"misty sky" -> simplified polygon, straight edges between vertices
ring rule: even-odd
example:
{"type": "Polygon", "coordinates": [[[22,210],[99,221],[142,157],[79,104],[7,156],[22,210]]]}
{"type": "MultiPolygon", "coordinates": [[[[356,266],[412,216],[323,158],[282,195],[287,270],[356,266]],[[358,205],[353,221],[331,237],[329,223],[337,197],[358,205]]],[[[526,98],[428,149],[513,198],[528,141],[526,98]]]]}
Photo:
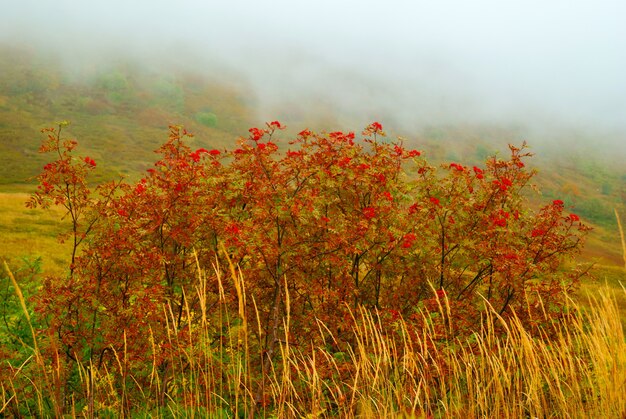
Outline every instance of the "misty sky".
{"type": "Polygon", "coordinates": [[[620,0],[465,0],[394,0],[242,1],[234,0],[212,1],[116,0],[102,1],[38,0],[2,0],[0,12],[0,40],[5,43],[20,42],[63,52],[67,60],[106,60],[120,53],[149,62],[177,60],[199,71],[228,68],[228,72],[248,79],[259,104],[267,109],[284,102],[297,103],[306,111],[306,104],[315,101],[347,109],[366,120],[379,114],[394,114],[398,123],[408,127],[429,122],[492,122],[572,124],[626,131],[626,1],[620,0]]]}

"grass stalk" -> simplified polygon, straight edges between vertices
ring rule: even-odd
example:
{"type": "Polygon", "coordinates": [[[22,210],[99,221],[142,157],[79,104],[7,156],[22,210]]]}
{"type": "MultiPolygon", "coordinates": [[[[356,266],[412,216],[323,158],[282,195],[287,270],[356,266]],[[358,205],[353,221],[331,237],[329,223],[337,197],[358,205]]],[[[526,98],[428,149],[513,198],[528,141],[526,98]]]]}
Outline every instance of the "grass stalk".
{"type": "Polygon", "coordinates": [[[623,254],[624,264],[624,268],[626,271],[626,241],[619,214],[616,208],[614,208],[614,212],[616,217],[618,228],[620,235],[623,254]]]}
{"type": "MultiPolygon", "coordinates": [[[[185,294],[182,323],[171,306],[164,307],[163,322],[170,351],[165,361],[159,360],[159,348],[154,332],[150,330],[150,352],[142,381],[141,370],[128,359],[126,331],[123,347],[113,350],[113,363],[97,372],[92,366],[78,366],[81,389],[65,396],[71,401],[70,416],[94,416],[104,409],[119,416],[184,417],[246,417],[253,413],[276,417],[488,417],[509,418],[532,417],[623,417],[626,413],[626,344],[615,296],[603,291],[592,297],[584,307],[571,300],[566,322],[556,328],[556,337],[549,338],[547,333],[531,335],[516,316],[506,322],[494,308],[486,305],[480,326],[468,340],[447,341],[427,322],[422,330],[415,330],[400,317],[391,328],[385,328],[379,313],[363,308],[351,311],[353,328],[349,346],[340,340],[321,322],[317,321],[319,340],[306,346],[292,345],[291,298],[286,277],[284,282],[282,328],[275,356],[267,369],[260,369],[265,360],[255,353],[263,341],[259,311],[239,303],[249,297],[255,308],[255,299],[247,296],[245,280],[233,266],[229,272],[233,284],[227,284],[218,269],[210,275],[199,267],[193,296],[185,294]],[[264,405],[255,407],[259,380],[265,380],[263,389],[264,405]],[[214,281],[221,294],[210,304],[209,281],[214,281]],[[235,290],[238,301],[227,301],[225,290],[227,285],[235,290]],[[193,309],[191,300],[200,302],[193,309]],[[214,338],[221,327],[222,335],[214,338]]],[[[13,415],[12,411],[44,416],[49,412],[65,412],[59,367],[40,352],[35,331],[31,324],[33,338],[32,355],[18,368],[14,368],[11,381],[0,384],[0,415],[13,415]],[[37,404],[26,404],[25,382],[37,398],[37,404]],[[44,380],[37,379],[33,373],[43,376],[44,380]]],[[[448,314],[450,307],[444,295],[439,303],[440,315],[448,314]]],[[[25,315],[28,311],[23,297],[18,293],[25,315]]]]}

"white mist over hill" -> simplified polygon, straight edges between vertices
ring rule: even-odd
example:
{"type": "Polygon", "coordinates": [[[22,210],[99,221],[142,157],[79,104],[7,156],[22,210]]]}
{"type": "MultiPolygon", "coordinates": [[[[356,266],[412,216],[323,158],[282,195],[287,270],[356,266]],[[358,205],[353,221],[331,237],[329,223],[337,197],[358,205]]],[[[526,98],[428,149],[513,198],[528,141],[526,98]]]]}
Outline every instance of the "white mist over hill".
{"type": "Polygon", "coordinates": [[[282,113],[325,107],[366,122],[374,118],[397,126],[398,131],[415,129],[426,124],[495,124],[527,126],[530,132],[543,133],[562,128],[573,129],[606,139],[604,145],[625,151],[626,113],[626,24],[626,3],[620,0],[515,0],[437,1],[393,0],[385,2],[367,0],[271,1],[115,0],[103,1],[53,0],[4,0],[0,17],[0,43],[44,48],[63,57],[67,66],[104,65],[121,57],[134,59],[151,66],[178,66],[198,72],[245,81],[250,85],[250,98],[259,108],[259,118],[281,119],[282,113]]]}

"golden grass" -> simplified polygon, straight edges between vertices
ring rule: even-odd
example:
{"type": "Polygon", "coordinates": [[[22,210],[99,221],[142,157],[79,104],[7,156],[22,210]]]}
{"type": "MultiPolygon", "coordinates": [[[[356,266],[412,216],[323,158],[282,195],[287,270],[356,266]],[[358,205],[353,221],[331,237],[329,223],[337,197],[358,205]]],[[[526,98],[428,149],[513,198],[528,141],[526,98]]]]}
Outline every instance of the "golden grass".
{"type": "Polygon", "coordinates": [[[68,263],[71,253],[70,243],[61,244],[57,239],[58,234],[68,231],[69,225],[66,221],[59,221],[63,215],[62,209],[53,207],[49,210],[35,209],[26,209],[25,204],[29,197],[27,193],[0,193],[0,237],[0,259],[15,261],[25,257],[42,257],[44,272],[51,274],[58,274],[63,272],[68,263]]]}
{"type": "Polygon", "coordinates": [[[626,271],[626,241],[619,214],[616,208],[614,208],[614,210],[620,235],[622,248],[624,263],[624,268],[626,271]]]}
{"type": "MultiPolygon", "coordinates": [[[[40,416],[57,415],[62,411],[69,417],[139,415],[147,417],[399,417],[424,418],[455,417],[479,418],[562,417],[625,417],[626,408],[626,343],[614,294],[606,288],[599,290],[584,309],[571,300],[572,315],[558,331],[556,339],[532,337],[517,320],[506,323],[492,310],[487,310],[480,329],[468,341],[434,345],[434,331],[427,328],[418,332],[417,339],[392,340],[392,331],[383,328],[375,312],[360,309],[354,312],[353,345],[341,352],[330,350],[334,335],[319,322],[320,333],[329,345],[295,347],[289,343],[290,323],[290,302],[288,292],[284,297],[285,314],[278,353],[262,378],[253,369],[258,357],[251,349],[259,346],[250,332],[254,328],[261,337],[258,312],[247,312],[245,280],[232,266],[230,276],[218,271],[210,275],[199,268],[195,291],[200,300],[207,302],[207,281],[215,279],[220,291],[228,280],[234,283],[240,303],[236,312],[229,312],[223,303],[211,310],[203,303],[198,314],[188,311],[186,328],[194,333],[181,334],[170,306],[165,306],[163,318],[172,348],[179,348],[163,367],[156,364],[157,347],[152,339],[153,362],[139,371],[132,369],[123,348],[114,351],[115,363],[99,371],[91,365],[79,365],[80,387],[64,397],[65,405],[61,405],[59,382],[52,360],[42,359],[37,346],[30,347],[31,356],[21,365],[13,367],[12,379],[0,385],[0,416],[20,411],[40,416]],[[39,402],[26,408],[26,395],[20,393],[24,383],[30,383],[39,402]],[[211,323],[231,325],[216,346],[211,323]],[[148,384],[141,386],[138,374],[148,374],[148,384]],[[498,335],[494,332],[501,323],[506,333],[498,335]]],[[[408,336],[409,326],[400,319],[393,327],[397,335],[408,336]]],[[[27,314],[24,298],[19,298],[27,314]]]]}

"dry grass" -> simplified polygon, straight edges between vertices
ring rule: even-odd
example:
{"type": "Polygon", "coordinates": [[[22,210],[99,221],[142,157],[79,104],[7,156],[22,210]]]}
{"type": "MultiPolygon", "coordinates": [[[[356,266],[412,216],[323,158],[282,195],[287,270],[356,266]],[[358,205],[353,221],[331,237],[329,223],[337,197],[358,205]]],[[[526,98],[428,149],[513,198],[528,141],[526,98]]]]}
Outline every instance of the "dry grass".
{"type": "Polygon", "coordinates": [[[615,214],[621,241],[623,255],[624,263],[624,268],[626,271],[626,241],[619,214],[616,208],[614,208],[614,210],[615,214]]]}
{"type": "MultiPolygon", "coordinates": [[[[481,326],[469,341],[434,345],[434,331],[426,329],[419,331],[417,339],[392,339],[392,330],[383,329],[376,313],[364,310],[355,311],[354,344],[343,352],[330,351],[333,336],[321,323],[319,327],[328,344],[303,348],[290,345],[289,295],[284,296],[288,314],[284,317],[280,352],[271,365],[261,386],[254,367],[257,356],[250,348],[257,347],[251,330],[260,331],[257,312],[246,312],[244,301],[247,297],[244,278],[233,269],[229,276],[216,272],[219,288],[224,290],[224,281],[234,281],[240,303],[236,312],[230,313],[222,303],[210,313],[206,304],[186,319],[200,319],[184,326],[194,333],[180,334],[169,307],[163,307],[171,348],[179,348],[164,366],[157,366],[155,345],[149,348],[155,359],[140,372],[131,368],[124,350],[115,351],[115,362],[107,369],[97,370],[90,365],[78,366],[78,388],[62,397],[60,374],[51,360],[43,358],[36,344],[28,348],[31,356],[20,365],[12,366],[12,379],[0,385],[0,415],[11,416],[19,413],[46,417],[64,413],[69,416],[112,417],[130,414],[145,417],[401,417],[424,418],[455,417],[479,418],[564,417],[625,417],[626,408],[626,344],[615,298],[607,289],[600,290],[583,310],[572,301],[572,314],[567,324],[559,329],[556,339],[533,338],[518,321],[507,322],[504,334],[495,335],[496,325],[505,322],[492,310],[487,310],[481,326]],[[232,325],[216,346],[211,323],[232,325]],[[140,385],[139,374],[149,377],[148,384],[140,385]]],[[[207,272],[199,270],[196,291],[200,301],[207,301],[207,272]]],[[[394,326],[393,335],[408,336],[408,326],[400,319],[394,326]]],[[[23,297],[18,293],[24,312],[28,313],[23,297]]]]}
{"type": "Polygon", "coordinates": [[[0,237],[0,258],[12,261],[18,260],[24,257],[31,257],[43,256],[43,270],[49,274],[58,274],[64,272],[71,254],[71,248],[68,243],[64,244],[59,243],[57,236],[61,233],[66,232],[69,225],[64,221],[58,221],[63,215],[61,208],[53,208],[49,210],[35,209],[27,209],[24,204],[28,199],[29,195],[25,193],[0,193],[0,237]]]}

